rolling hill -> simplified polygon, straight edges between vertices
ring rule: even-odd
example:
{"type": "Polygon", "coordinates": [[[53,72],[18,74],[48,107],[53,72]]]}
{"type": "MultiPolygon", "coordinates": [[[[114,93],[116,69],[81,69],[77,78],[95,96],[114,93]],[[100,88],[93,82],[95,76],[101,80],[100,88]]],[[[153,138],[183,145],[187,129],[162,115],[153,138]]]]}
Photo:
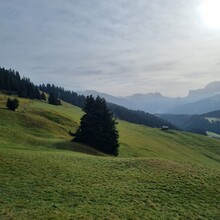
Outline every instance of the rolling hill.
{"type": "Polygon", "coordinates": [[[87,146],[71,142],[71,137],[67,134],[70,130],[74,131],[77,127],[82,113],[81,109],[63,102],[61,107],[34,100],[20,99],[20,106],[17,112],[12,112],[4,108],[7,95],[0,95],[0,211],[0,219],[112,219],[219,219],[219,202],[220,156],[220,141],[197,135],[170,130],[166,132],[144,126],[119,121],[118,127],[120,136],[120,153],[118,158],[109,157],[87,146]]]}

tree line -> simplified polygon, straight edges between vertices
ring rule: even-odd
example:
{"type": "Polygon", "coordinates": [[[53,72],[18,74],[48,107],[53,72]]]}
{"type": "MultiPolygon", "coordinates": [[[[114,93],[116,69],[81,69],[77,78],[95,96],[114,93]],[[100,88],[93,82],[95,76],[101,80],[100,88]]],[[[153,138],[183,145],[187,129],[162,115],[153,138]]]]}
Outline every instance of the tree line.
{"type": "Polygon", "coordinates": [[[4,68],[0,68],[0,90],[4,91],[8,94],[10,95],[12,94],[16,94],[20,97],[34,99],[41,99],[41,95],[38,86],[36,86],[31,82],[29,78],[24,78],[26,77],[21,78],[19,72],[10,69],[8,70],[4,68]]]}
{"type": "Polygon", "coordinates": [[[64,88],[56,86],[53,83],[52,85],[48,84],[43,84],[39,86],[39,89],[44,92],[50,94],[54,94],[52,95],[56,98],[54,99],[60,99],[66,102],[77,106],[81,108],[85,107],[84,106],[85,101],[86,97],[82,95],[78,95],[76,92],[65,90],[64,88]]]}

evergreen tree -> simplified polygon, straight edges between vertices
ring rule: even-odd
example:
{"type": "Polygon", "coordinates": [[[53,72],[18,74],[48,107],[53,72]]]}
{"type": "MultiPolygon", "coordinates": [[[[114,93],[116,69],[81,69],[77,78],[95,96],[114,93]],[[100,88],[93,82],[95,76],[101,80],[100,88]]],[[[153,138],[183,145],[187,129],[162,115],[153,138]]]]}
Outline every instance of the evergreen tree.
{"type": "Polygon", "coordinates": [[[19,104],[19,100],[15,98],[16,99],[12,99],[8,98],[6,105],[8,109],[12,110],[13,111],[14,111],[18,108],[19,104]]]}
{"type": "Polygon", "coordinates": [[[42,100],[46,101],[46,97],[44,92],[42,92],[41,95],[41,100],[42,100]]]}
{"type": "Polygon", "coordinates": [[[52,92],[49,94],[49,96],[48,100],[49,104],[57,105],[61,105],[61,104],[60,100],[58,100],[56,95],[52,92]]]}
{"type": "Polygon", "coordinates": [[[118,146],[119,148],[118,137],[119,137],[118,132],[116,129],[116,122],[112,114],[107,107],[105,99],[98,97],[95,100],[93,96],[87,96],[83,110],[86,113],[82,117],[80,126],[76,132],[75,135],[74,141],[84,143],[98,149],[103,152],[116,156],[118,155],[118,146]]]}

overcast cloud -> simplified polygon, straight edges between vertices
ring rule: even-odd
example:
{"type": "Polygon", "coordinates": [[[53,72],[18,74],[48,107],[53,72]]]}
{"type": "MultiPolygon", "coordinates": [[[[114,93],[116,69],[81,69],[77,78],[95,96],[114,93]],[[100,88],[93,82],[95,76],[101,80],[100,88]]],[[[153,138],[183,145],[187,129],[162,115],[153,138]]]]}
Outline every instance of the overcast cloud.
{"type": "Polygon", "coordinates": [[[0,0],[0,67],[14,68],[37,84],[49,82],[75,91],[91,89],[116,95],[126,95],[134,93],[161,92],[165,95],[174,96],[182,96],[187,95],[189,89],[202,87],[212,81],[219,80],[220,42],[220,31],[206,26],[201,17],[199,9],[202,0],[190,0],[186,1],[176,0],[114,0],[108,1],[94,0],[0,0]]]}

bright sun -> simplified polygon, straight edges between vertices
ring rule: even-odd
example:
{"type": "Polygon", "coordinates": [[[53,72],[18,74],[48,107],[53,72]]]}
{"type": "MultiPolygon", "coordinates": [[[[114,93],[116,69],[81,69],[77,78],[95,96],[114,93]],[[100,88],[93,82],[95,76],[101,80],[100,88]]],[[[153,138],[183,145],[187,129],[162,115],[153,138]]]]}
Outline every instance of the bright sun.
{"type": "Polygon", "coordinates": [[[207,25],[214,28],[220,28],[220,0],[204,0],[201,6],[201,11],[203,18],[207,25]]]}

